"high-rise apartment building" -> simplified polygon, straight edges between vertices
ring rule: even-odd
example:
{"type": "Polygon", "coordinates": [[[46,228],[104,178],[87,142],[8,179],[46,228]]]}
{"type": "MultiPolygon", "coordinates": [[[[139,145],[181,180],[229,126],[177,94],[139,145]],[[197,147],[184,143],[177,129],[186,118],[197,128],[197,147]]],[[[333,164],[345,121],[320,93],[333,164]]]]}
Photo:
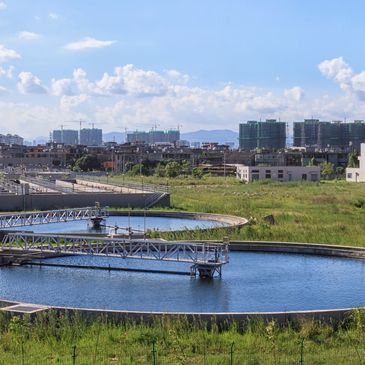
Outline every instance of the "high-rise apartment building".
{"type": "Polygon", "coordinates": [[[280,149],[285,148],[286,142],[286,123],[273,119],[269,119],[264,122],[258,121],[249,121],[246,123],[241,123],[239,126],[239,145],[240,149],[247,150],[252,150],[257,148],[270,149],[280,149]]]}
{"type": "Polygon", "coordinates": [[[94,128],[85,128],[80,130],[80,143],[81,145],[92,146],[101,146],[102,144],[102,129],[94,128]]]}
{"type": "Polygon", "coordinates": [[[60,143],[62,143],[66,145],[77,145],[79,144],[79,140],[78,131],[76,130],[63,129],[59,130],[53,130],[52,137],[53,142],[60,143]]]}
{"type": "Polygon", "coordinates": [[[364,121],[358,120],[351,123],[345,123],[338,121],[329,122],[327,121],[320,121],[317,119],[307,119],[302,122],[294,122],[294,146],[301,147],[313,147],[322,148],[337,147],[342,148],[351,147],[358,149],[360,148],[360,144],[365,142],[365,125],[364,121]]]}
{"type": "Polygon", "coordinates": [[[152,130],[148,132],[141,132],[137,131],[133,132],[127,134],[127,142],[142,142],[147,144],[166,143],[174,143],[180,140],[180,134],[179,130],[172,130],[164,131],[156,130],[152,130]]]}

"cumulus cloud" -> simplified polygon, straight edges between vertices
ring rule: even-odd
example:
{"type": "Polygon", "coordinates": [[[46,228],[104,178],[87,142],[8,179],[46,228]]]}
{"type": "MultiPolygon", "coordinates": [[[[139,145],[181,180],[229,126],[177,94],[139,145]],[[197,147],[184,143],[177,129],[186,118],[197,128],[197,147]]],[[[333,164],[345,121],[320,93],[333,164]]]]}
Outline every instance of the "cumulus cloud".
{"type": "Polygon", "coordinates": [[[7,7],[6,3],[1,1],[0,4],[0,11],[3,10],[5,10],[7,7]]]}
{"type": "Polygon", "coordinates": [[[18,39],[23,40],[36,40],[40,39],[40,34],[34,33],[35,32],[25,31],[21,31],[17,33],[17,35],[18,39]]]}
{"type": "Polygon", "coordinates": [[[57,79],[52,79],[52,95],[57,96],[62,96],[64,95],[69,96],[74,95],[73,88],[72,90],[73,81],[70,79],[68,79],[64,78],[66,79],[62,79],[56,80],[57,79]]]}
{"type": "MultiPolygon", "coordinates": [[[[50,94],[60,99],[56,107],[43,109],[39,105],[39,111],[43,113],[40,119],[48,115],[50,122],[46,126],[50,129],[56,126],[62,118],[75,119],[81,118],[101,121],[104,130],[127,128],[149,129],[158,120],[161,128],[170,128],[182,123],[185,130],[223,128],[237,129],[238,123],[246,120],[274,118],[289,122],[313,116],[323,120],[341,119],[346,115],[348,119],[358,119],[365,114],[365,104],[359,99],[360,91],[365,89],[365,72],[354,73],[344,59],[325,60],[320,66],[321,73],[339,84],[347,92],[333,96],[325,95],[312,97],[298,85],[277,91],[229,83],[215,88],[208,88],[191,85],[189,76],[174,70],[166,70],[159,72],[142,69],[132,65],[117,66],[112,72],[105,72],[100,77],[90,78],[82,68],[75,69],[72,74],[64,78],[51,80],[50,94]]],[[[46,93],[47,89],[37,77],[28,72],[19,74],[18,86],[21,93],[46,93]]],[[[24,116],[24,108],[18,104],[15,109],[24,116]]],[[[0,99],[0,115],[4,115],[0,99]]],[[[11,113],[13,120],[18,121],[18,117],[11,113]]],[[[37,124],[38,134],[43,132],[37,124]]],[[[27,119],[32,116],[26,113],[27,119]]],[[[32,107],[33,112],[38,109],[32,107]]]]}
{"type": "Polygon", "coordinates": [[[47,93],[47,89],[42,85],[41,80],[30,72],[21,72],[18,76],[18,90],[23,94],[45,94],[47,93]]]}
{"type": "Polygon", "coordinates": [[[330,60],[325,60],[319,64],[318,68],[323,75],[330,79],[334,80],[340,87],[340,88],[349,93],[356,95],[360,100],[365,100],[365,71],[362,71],[356,74],[349,65],[342,57],[338,57],[330,60]]]}
{"type": "Polygon", "coordinates": [[[15,50],[6,48],[5,46],[0,44],[0,62],[6,62],[11,60],[15,60],[20,58],[20,56],[15,50]]]}
{"type": "Polygon", "coordinates": [[[101,48],[105,47],[110,46],[116,42],[117,41],[109,40],[100,40],[90,37],[86,37],[78,41],[69,43],[63,47],[69,50],[80,50],[92,48],[101,48]]]}
{"type": "Polygon", "coordinates": [[[285,89],[284,92],[284,96],[292,99],[298,102],[301,101],[304,95],[304,91],[301,87],[297,86],[295,86],[290,89],[285,89]]]}

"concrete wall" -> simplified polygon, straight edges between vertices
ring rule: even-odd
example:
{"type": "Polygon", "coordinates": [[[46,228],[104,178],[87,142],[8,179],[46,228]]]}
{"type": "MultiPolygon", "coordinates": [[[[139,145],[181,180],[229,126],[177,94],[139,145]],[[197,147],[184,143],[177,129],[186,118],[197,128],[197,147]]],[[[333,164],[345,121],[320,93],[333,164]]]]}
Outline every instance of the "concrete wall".
{"type": "MultiPolygon", "coordinates": [[[[151,194],[135,193],[131,194],[97,193],[81,193],[79,194],[46,194],[24,195],[0,195],[0,211],[40,210],[47,210],[88,206],[93,206],[97,200],[102,206],[118,207],[127,208],[145,208],[145,201],[149,196],[151,194]]],[[[170,207],[170,195],[168,194],[159,202],[159,206],[166,207],[170,207]]]]}

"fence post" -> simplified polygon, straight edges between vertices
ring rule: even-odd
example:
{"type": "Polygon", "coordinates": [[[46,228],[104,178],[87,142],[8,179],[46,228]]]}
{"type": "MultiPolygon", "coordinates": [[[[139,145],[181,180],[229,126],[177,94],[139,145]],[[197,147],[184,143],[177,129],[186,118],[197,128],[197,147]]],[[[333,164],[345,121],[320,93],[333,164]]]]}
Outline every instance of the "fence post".
{"type": "Polygon", "coordinates": [[[152,355],[153,365],[157,365],[156,357],[155,342],[156,341],[153,341],[152,346],[152,355]]]}
{"type": "Polygon", "coordinates": [[[232,342],[230,349],[230,365],[233,365],[234,363],[234,342],[232,342]]]}
{"type": "Polygon", "coordinates": [[[25,356],[24,347],[23,336],[21,339],[21,352],[22,360],[21,364],[24,365],[25,363],[25,356]]]}
{"type": "Polygon", "coordinates": [[[300,359],[299,363],[302,365],[304,364],[304,338],[301,339],[300,348],[300,359]]]}
{"type": "Polygon", "coordinates": [[[75,365],[76,363],[76,356],[77,358],[76,350],[76,346],[74,345],[72,349],[72,364],[75,365]]]}

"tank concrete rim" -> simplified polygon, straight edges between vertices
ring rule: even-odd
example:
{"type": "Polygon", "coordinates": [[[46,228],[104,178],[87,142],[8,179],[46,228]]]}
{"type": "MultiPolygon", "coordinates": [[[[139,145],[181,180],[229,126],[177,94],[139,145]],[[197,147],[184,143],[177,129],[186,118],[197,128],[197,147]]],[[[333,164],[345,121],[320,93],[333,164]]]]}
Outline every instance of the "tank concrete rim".
{"type": "MultiPolygon", "coordinates": [[[[335,316],[341,317],[350,312],[357,309],[364,309],[365,307],[357,307],[335,308],[304,310],[282,311],[265,311],[221,312],[185,312],[163,311],[139,311],[119,310],[96,308],[55,306],[39,303],[32,303],[20,302],[15,300],[0,298],[0,304],[7,303],[10,305],[18,304],[37,305],[46,307],[50,309],[66,311],[79,311],[87,313],[94,313],[92,312],[111,314],[118,314],[128,316],[179,316],[215,318],[226,319],[232,317],[236,317],[242,319],[249,317],[278,318],[285,316],[294,317],[335,316]]],[[[249,251],[300,254],[321,255],[348,258],[349,259],[365,259],[365,248],[350,246],[340,246],[312,243],[308,244],[304,243],[286,242],[250,241],[236,241],[232,243],[235,247],[235,251],[241,251],[245,252],[249,251]],[[322,249],[325,251],[317,253],[316,249],[322,249]],[[254,247],[256,243],[258,247],[249,248],[249,244],[254,247]],[[361,255],[357,255],[360,251],[361,255]],[[275,248],[275,251],[270,249],[275,248]]]]}
{"type": "MultiPolygon", "coordinates": [[[[249,223],[248,219],[241,217],[232,215],[211,213],[195,212],[177,212],[155,211],[150,211],[136,210],[128,211],[110,210],[109,214],[113,216],[135,216],[158,217],[162,217],[188,219],[194,220],[195,219],[200,219],[205,220],[214,221],[227,224],[228,226],[220,228],[227,228],[242,227],[249,223]]],[[[191,229],[194,230],[208,230],[218,228],[216,227],[212,227],[210,228],[205,228],[191,229]]],[[[166,231],[169,232],[174,232],[172,231],[166,231]]],[[[161,232],[165,231],[159,230],[161,232]]]]}

